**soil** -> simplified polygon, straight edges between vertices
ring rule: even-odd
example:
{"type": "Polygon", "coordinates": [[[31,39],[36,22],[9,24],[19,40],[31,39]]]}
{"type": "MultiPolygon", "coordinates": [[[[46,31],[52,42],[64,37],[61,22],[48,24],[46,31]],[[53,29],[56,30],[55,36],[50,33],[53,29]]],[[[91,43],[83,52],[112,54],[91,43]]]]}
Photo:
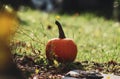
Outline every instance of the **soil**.
{"type": "MultiPolygon", "coordinates": [[[[72,63],[58,64],[59,63],[51,65],[46,63],[42,61],[38,63],[39,62],[35,62],[35,59],[30,56],[23,56],[15,54],[14,55],[14,60],[17,64],[17,65],[22,72],[24,77],[26,78],[24,79],[68,79],[71,77],[72,79],[72,77],[77,79],[82,79],[83,78],[86,79],[90,79],[88,78],[84,78],[87,76],[85,75],[83,75],[82,78],[81,78],[81,76],[73,76],[67,75],[69,71],[76,70],[84,71],[85,74],[89,75],[90,75],[90,73],[94,71],[94,73],[95,71],[94,76],[99,73],[100,74],[99,75],[101,78],[96,78],[99,79],[103,78],[101,76],[101,74],[100,73],[109,74],[111,73],[116,75],[120,76],[120,63],[118,63],[114,61],[110,61],[106,63],[99,63],[86,61],[78,62],[77,61],[72,63]],[[88,72],[89,70],[89,74],[88,72]],[[68,76],[69,78],[67,78],[68,76]]],[[[94,79],[93,77],[92,79],[94,79]]]]}

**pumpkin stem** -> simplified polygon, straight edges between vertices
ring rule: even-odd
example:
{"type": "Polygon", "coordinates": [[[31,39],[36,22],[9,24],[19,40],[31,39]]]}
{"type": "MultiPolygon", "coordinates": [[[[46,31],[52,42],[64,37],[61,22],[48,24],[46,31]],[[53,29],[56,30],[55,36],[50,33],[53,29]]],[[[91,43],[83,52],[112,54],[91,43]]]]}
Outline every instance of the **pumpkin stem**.
{"type": "Polygon", "coordinates": [[[66,37],[63,30],[61,25],[59,21],[56,20],[55,23],[58,27],[59,31],[59,38],[64,39],[62,38],[66,38],[66,37]]]}

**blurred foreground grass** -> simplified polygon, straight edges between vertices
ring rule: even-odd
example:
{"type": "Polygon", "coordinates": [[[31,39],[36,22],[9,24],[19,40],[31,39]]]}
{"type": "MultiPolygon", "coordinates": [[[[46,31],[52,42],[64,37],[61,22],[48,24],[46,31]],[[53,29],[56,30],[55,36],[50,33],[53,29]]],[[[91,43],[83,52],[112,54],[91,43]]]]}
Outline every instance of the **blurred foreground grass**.
{"type": "MultiPolygon", "coordinates": [[[[53,38],[57,38],[58,36],[58,30],[55,24],[54,24],[56,17],[58,18],[60,17],[59,21],[62,23],[64,31],[65,31],[67,37],[73,39],[76,43],[78,47],[78,54],[76,60],[77,61],[86,61],[84,60],[99,62],[106,62],[112,60],[116,60],[114,61],[120,62],[120,27],[119,23],[117,23],[111,20],[107,20],[102,17],[97,17],[92,14],[79,14],[77,13],[70,16],[65,14],[66,15],[52,14],[54,13],[48,14],[43,12],[31,10],[27,9],[29,10],[24,11],[24,10],[19,11],[18,14],[21,20],[21,23],[13,39],[13,41],[17,42],[18,41],[25,41],[28,45],[32,44],[34,48],[40,50],[45,56],[45,46],[48,40],[52,39],[53,38]]],[[[23,54],[22,52],[15,51],[16,53],[23,54]]],[[[32,53],[28,51],[27,53],[29,54],[32,53]]],[[[27,50],[26,48],[25,50],[27,50]]]]}

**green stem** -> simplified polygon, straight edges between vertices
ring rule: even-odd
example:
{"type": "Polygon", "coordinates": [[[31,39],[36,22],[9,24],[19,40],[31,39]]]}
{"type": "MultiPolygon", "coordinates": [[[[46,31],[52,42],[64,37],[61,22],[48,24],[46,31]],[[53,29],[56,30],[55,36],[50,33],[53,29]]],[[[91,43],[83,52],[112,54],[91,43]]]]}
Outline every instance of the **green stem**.
{"type": "Polygon", "coordinates": [[[59,38],[63,39],[66,38],[66,37],[63,30],[61,25],[59,21],[56,20],[55,23],[58,27],[59,33],[59,38]]]}

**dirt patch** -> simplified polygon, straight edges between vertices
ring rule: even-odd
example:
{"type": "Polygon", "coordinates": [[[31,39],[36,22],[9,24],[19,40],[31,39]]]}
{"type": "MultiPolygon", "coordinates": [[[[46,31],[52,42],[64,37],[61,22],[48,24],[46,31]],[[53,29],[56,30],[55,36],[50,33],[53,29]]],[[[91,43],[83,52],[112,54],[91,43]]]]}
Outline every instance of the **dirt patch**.
{"type": "MultiPolygon", "coordinates": [[[[46,63],[39,63],[34,61],[35,59],[30,56],[23,56],[15,54],[14,56],[14,60],[17,64],[17,66],[21,69],[23,73],[25,78],[28,79],[34,79],[32,78],[39,79],[62,79],[66,78],[67,79],[66,76],[66,75],[69,71],[74,70],[89,71],[89,72],[96,71],[99,73],[104,73],[108,74],[108,75],[100,74],[100,76],[102,75],[105,77],[102,79],[104,79],[108,76],[109,77],[109,74],[107,73],[112,73],[116,75],[120,76],[120,63],[118,63],[114,61],[110,61],[106,63],[99,63],[86,61],[80,62],[76,62],[65,64],[60,64],[56,67],[55,65],[50,65],[46,63]]],[[[120,79],[118,78],[113,78],[116,79],[120,79]]],[[[73,77],[69,76],[67,77],[71,77],[71,78],[73,77]]],[[[89,74],[88,72],[87,76],[89,74]]],[[[96,73],[93,74],[96,75],[96,73]]],[[[116,77],[115,75],[114,77],[116,77]]]]}

